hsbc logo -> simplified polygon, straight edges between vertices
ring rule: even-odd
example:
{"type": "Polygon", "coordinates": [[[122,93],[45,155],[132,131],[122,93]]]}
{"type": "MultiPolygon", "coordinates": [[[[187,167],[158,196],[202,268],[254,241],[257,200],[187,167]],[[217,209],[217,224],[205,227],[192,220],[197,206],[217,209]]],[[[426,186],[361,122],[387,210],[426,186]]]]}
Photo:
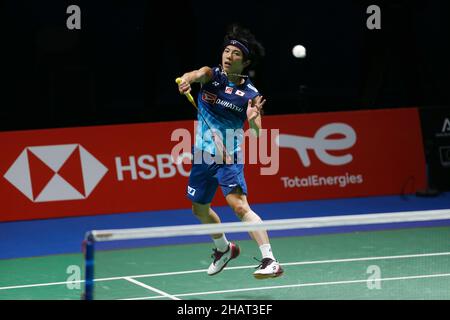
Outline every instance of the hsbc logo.
{"type": "Polygon", "coordinates": [[[68,144],[64,145],[26,147],[11,166],[3,177],[33,202],[43,202],[86,199],[91,194],[108,170],[108,169],[83,147],[78,144],[68,144]]]}

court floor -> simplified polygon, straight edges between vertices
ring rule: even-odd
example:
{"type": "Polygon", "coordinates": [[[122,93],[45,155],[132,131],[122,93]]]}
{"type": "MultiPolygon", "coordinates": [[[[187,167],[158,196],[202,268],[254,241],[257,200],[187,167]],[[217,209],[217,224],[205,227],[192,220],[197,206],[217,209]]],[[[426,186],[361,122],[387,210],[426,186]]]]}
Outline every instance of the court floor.
{"type": "MultiPolygon", "coordinates": [[[[284,276],[275,279],[257,280],[251,275],[258,263],[253,257],[259,258],[259,251],[253,240],[237,240],[242,254],[221,273],[212,277],[205,274],[211,259],[212,247],[210,243],[194,243],[112,250],[97,250],[95,265],[95,299],[139,299],[158,300],[165,299],[200,300],[246,300],[251,299],[264,300],[337,299],[341,300],[352,299],[450,299],[450,224],[438,227],[427,227],[283,237],[276,237],[271,240],[274,253],[285,269],[284,276]]],[[[41,299],[80,299],[83,289],[84,270],[83,257],[80,253],[43,256],[38,257],[0,260],[0,300],[41,299]]],[[[233,233],[228,238],[233,240],[233,233]]]]}

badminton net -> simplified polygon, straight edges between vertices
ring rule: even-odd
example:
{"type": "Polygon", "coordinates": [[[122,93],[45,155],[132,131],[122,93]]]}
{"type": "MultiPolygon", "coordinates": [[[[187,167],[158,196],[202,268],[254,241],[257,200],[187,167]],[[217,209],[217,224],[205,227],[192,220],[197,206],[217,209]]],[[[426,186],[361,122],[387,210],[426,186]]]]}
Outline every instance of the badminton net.
{"type": "Polygon", "coordinates": [[[224,233],[228,234],[235,233],[246,233],[257,230],[278,231],[284,232],[289,230],[298,232],[302,230],[321,230],[341,228],[366,227],[372,228],[377,226],[386,225],[393,227],[397,225],[404,227],[410,224],[415,226],[432,222],[450,225],[450,209],[432,210],[365,214],[304,218],[269,220],[257,223],[234,222],[217,224],[204,224],[137,228],[123,229],[93,230],[86,233],[83,243],[85,262],[85,284],[83,298],[87,300],[94,299],[94,287],[95,277],[94,270],[95,262],[94,255],[96,244],[103,242],[158,238],[178,237],[224,233]]]}

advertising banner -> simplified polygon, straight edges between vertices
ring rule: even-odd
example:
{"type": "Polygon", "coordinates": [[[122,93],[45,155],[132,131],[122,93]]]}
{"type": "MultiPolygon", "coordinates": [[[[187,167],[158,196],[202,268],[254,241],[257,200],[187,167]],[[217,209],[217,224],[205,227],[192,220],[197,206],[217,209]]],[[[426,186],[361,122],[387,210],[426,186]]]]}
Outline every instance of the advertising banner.
{"type": "MultiPolygon", "coordinates": [[[[169,122],[8,132],[0,133],[1,156],[0,161],[0,192],[1,198],[0,221],[7,221],[186,208],[190,208],[191,204],[186,195],[190,170],[190,148],[194,140],[195,121],[169,122]]],[[[414,108],[404,109],[273,116],[264,116],[263,121],[264,130],[258,140],[249,137],[244,140],[245,172],[250,203],[258,203],[413,193],[425,187],[425,164],[418,110],[414,108]]],[[[213,201],[212,205],[226,205],[220,187],[213,201]]]]}
{"type": "Polygon", "coordinates": [[[438,189],[440,191],[450,191],[450,107],[424,107],[420,109],[420,115],[426,156],[428,168],[428,175],[429,187],[438,189]]]}

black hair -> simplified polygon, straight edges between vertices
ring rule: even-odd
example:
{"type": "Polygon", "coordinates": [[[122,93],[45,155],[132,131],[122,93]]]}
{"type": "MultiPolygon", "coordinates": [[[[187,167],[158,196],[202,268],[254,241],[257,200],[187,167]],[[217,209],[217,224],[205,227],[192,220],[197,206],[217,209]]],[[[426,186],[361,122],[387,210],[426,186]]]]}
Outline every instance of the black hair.
{"type": "Polygon", "coordinates": [[[255,37],[248,29],[244,28],[237,23],[233,23],[227,28],[227,32],[224,38],[224,42],[225,44],[232,40],[236,40],[244,44],[249,50],[249,55],[244,57],[247,60],[251,60],[251,64],[249,66],[254,67],[265,55],[265,50],[261,43],[257,41],[255,37]]]}

